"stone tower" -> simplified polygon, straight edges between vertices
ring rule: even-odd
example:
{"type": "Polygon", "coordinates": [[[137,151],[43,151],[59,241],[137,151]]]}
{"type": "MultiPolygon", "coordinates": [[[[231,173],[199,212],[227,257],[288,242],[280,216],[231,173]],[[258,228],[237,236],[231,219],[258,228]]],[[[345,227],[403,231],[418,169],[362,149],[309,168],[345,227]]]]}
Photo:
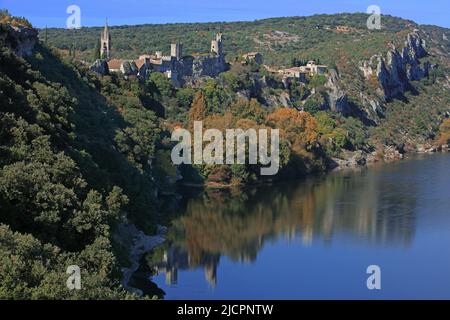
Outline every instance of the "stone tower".
{"type": "Polygon", "coordinates": [[[171,57],[177,58],[176,59],[176,60],[180,60],[182,56],[182,44],[178,43],[172,43],[171,46],[171,57]]]}
{"type": "Polygon", "coordinates": [[[111,38],[109,32],[108,23],[107,19],[106,22],[104,30],[101,36],[101,40],[100,53],[100,57],[103,59],[110,59],[110,54],[111,38]]]}
{"type": "Polygon", "coordinates": [[[214,53],[219,56],[222,56],[223,52],[222,35],[222,33],[218,33],[217,35],[216,33],[216,39],[211,41],[211,52],[214,53]]]}

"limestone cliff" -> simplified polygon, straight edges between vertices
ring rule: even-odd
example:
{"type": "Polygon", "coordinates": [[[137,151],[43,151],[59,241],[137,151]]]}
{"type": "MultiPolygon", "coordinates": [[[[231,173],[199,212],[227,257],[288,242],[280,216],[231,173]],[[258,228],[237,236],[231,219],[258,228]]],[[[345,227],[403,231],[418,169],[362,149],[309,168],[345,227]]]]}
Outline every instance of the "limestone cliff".
{"type": "Polygon", "coordinates": [[[328,94],[328,106],[330,110],[334,112],[338,112],[344,115],[348,115],[352,113],[352,110],[348,100],[347,96],[344,91],[341,87],[338,73],[334,69],[330,70],[330,75],[326,84],[325,83],[325,87],[329,89],[328,94]]]}
{"type": "Polygon", "coordinates": [[[38,40],[38,33],[36,29],[24,26],[14,26],[7,24],[2,24],[0,30],[0,39],[6,46],[10,48],[18,55],[22,57],[31,55],[33,49],[35,45],[38,40]]]}
{"type": "Polygon", "coordinates": [[[381,54],[372,56],[369,61],[363,61],[359,67],[367,80],[376,79],[379,83],[377,94],[385,100],[389,100],[402,94],[410,88],[410,81],[419,80],[428,75],[431,66],[427,62],[421,63],[420,59],[427,56],[426,45],[425,41],[421,38],[417,31],[409,34],[402,50],[399,50],[392,45],[392,49],[388,51],[384,58],[381,54]]]}

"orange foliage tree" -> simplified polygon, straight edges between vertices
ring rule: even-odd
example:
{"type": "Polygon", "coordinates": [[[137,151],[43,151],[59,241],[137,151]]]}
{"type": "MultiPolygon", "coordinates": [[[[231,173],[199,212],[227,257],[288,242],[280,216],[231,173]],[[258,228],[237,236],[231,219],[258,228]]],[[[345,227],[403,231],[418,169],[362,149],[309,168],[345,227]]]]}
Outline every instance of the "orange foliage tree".
{"type": "Polygon", "coordinates": [[[234,126],[234,121],[231,113],[230,112],[226,112],[222,115],[218,114],[214,114],[206,117],[204,120],[204,128],[209,129],[217,129],[221,131],[223,133],[225,133],[226,129],[232,129],[234,126]]]}
{"type": "Polygon", "coordinates": [[[192,130],[194,123],[194,121],[202,121],[206,118],[207,114],[207,109],[206,100],[203,92],[197,92],[195,95],[193,102],[189,111],[189,126],[192,130]]]}
{"type": "Polygon", "coordinates": [[[439,146],[445,145],[450,143],[450,119],[445,119],[447,120],[444,120],[440,127],[440,134],[436,144],[439,146]]]}
{"type": "Polygon", "coordinates": [[[318,130],[317,123],[314,117],[310,114],[308,112],[300,111],[290,108],[279,108],[267,116],[266,122],[269,127],[280,130],[280,137],[290,142],[293,151],[300,151],[306,149],[308,149],[317,144],[318,138],[318,130]]]}

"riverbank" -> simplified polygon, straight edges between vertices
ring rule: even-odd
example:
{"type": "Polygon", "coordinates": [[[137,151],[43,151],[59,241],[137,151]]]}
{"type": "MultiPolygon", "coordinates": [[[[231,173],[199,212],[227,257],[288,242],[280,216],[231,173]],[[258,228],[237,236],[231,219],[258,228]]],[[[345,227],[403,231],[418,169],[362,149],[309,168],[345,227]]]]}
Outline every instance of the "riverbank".
{"type": "Polygon", "coordinates": [[[162,244],[165,240],[166,227],[159,226],[156,235],[147,235],[142,231],[137,229],[136,225],[130,224],[120,224],[115,235],[115,239],[117,243],[129,250],[128,259],[130,266],[121,268],[122,274],[122,286],[127,290],[139,296],[143,296],[142,290],[130,286],[129,284],[133,273],[137,271],[139,267],[139,261],[143,255],[156,247],[162,244]]]}
{"type": "Polygon", "coordinates": [[[369,166],[378,163],[390,163],[399,161],[412,154],[431,154],[440,152],[445,153],[450,151],[449,145],[436,146],[429,144],[424,144],[422,145],[418,145],[413,150],[405,151],[400,150],[392,146],[386,146],[382,149],[371,152],[365,152],[360,150],[354,151],[343,151],[342,157],[336,158],[332,158],[332,162],[329,167],[333,170],[341,170],[369,166]]]}

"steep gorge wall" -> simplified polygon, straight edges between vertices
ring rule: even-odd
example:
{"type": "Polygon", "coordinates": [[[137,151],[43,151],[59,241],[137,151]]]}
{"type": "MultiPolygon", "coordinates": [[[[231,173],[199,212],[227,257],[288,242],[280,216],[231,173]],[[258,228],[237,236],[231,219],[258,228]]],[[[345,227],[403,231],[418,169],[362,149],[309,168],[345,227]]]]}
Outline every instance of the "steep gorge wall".
{"type": "MultiPolygon", "coordinates": [[[[374,92],[360,91],[358,98],[360,106],[359,107],[349,102],[348,93],[346,90],[347,83],[343,83],[340,74],[334,70],[330,70],[330,74],[326,84],[328,100],[326,108],[344,115],[356,115],[371,122],[378,122],[378,118],[384,116],[384,109],[383,104],[392,99],[400,96],[409,90],[414,89],[410,81],[418,81],[429,75],[429,71],[434,67],[427,62],[423,62],[420,60],[428,55],[426,43],[420,36],[417,30],[408,34],[403,48],[399,50],[392,45],[391,49],[384,54],[378,54],[373,56],[367,61],[363,61],[359,63],[359,69],[362,74],[362,79],[369,87],[375,83],[376,88],[374,92]]],[[[359,76],[355,75],[354,79],[359,76]]]]}
{"type": "Polygon", "coordinates": [[[410,87],[410,81],[417,81],[427,76],[431,67],[428,62],[423,63],[419,60],[427,55],[426,44],[417,32],[409,33],[403,49],[399,50],[393,46],[392,49],[387,52],[386,57],[379,55],[372,56],[369,61],[365,61],[361,63],[359,68],[363,73],[365,78],[369,80],[374,77],[378,80],[380,86],[377,94],[387,100],[391,99],[400,95],[407,91],[410,87]]]}
{"type": "Polygon", "coordinates": [[[8,47],[12,49],[17,55],[22,57],[31,55],[34,47],[38,40],[38,33],[36,29],[23,26],[14,26],[10,25],[2,24],[0,28],[0,41],[4,43],[8,47]]]}

